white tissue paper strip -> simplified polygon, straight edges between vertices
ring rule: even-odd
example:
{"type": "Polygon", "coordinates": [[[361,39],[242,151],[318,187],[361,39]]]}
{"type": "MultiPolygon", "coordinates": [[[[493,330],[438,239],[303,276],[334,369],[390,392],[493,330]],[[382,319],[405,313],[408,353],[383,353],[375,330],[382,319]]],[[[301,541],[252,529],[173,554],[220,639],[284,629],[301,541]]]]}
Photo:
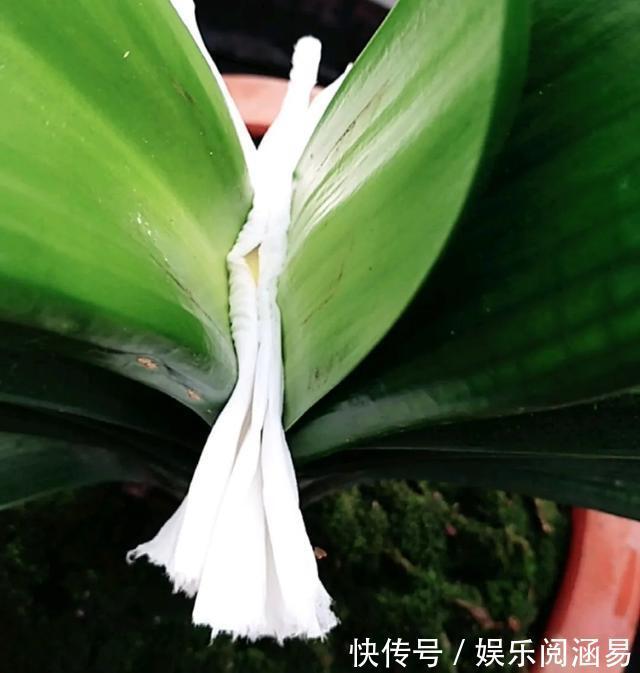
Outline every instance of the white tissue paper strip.
{"type": "MultiPolygon", "coordinates": [[[[238,364],[238,378],[232,394],[216,421],[200,457],[185,499],[153,539],[129,552],[128,560],[146,555],[151,563],[164,567],[176,590],[195,597],[193,622],[211,627],[212,638],[222,632],[253,639],[269,635],[281,641],[288,637],[323,637],[336,623],[329,596],[318,577],[317,564],[299,506],[297,482],[282,423],[283,401],[283,378],[280,313],[276,302],[277,280],[285,262],[294,169],[318,121],[345,75],[309,102],[317,76],[321,47],[316,38],[302,38],[295,47],[289,86],[280,113],[256,150],[242,139],[247,129],[239,130],[254,192],[252,211],[227,259],[230,279],[230,317],[238,364]],[[259,268],[257,284],[245,257],[258,248],[259,268]]],[[[195,24],[191,0],[171,0],[207,58],[214,73],[218,73],[205,51],[195,24]]],[[[234,104],[229,102],[235,122],[241,119],[234,104]]]]}

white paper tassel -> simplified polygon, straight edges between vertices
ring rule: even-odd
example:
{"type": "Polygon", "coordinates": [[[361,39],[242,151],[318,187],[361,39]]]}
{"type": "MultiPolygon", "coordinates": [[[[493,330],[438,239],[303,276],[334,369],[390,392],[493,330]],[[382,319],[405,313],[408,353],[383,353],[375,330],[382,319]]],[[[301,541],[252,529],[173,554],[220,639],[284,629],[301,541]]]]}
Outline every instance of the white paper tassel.
{"type": "Polygon", "coordinates": [[[300,512],[296,479],[282,424],[283,379],[279,309],[276,302],[277,280],[285,261],[294,169],[312,132],[341,80],[327,88],[309,104],[320,60],[320,43],[313,38],[302,38],[295,47],[289,88],[280,113],[252,158],[251,175],[254,191],[253,209],[228,257],[230,281],[230,315],[239,371],[235,389],[211,431],[184,501],[152,540],[129,552],[129,561],[144,555],[153,563],[164,567],[175,589],[196,597],[192,621],[211,627],[212,637],[221,632],[252,638],[322,637],[337,623],[330,607],[331,599],[319,580],[316,561],[300,512]],[[257,251],[259,259],[257,283],[246,258],[257,251]]]}

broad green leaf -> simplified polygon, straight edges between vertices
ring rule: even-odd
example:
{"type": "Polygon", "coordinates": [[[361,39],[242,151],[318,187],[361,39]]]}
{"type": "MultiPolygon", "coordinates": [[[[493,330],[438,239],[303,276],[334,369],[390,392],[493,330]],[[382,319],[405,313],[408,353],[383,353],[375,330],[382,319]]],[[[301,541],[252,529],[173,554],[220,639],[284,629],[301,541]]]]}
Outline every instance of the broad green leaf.
{"type": "Polygon", "coordinates": [[[50,438],[35,437],[27,435],[16,435],[0,432],[0,509],[18,504],[62,490],[73,489],[105,482],[128,481],[138,481],[145,472],[140,468],[134,469],[124,461],[121,455],[88,444],[63,442],[50,438]]]}
{"type": "Polygon", "coordinates": [[[300,493],[302,504],[309,504],[336,490],[358,483],[384,479],[399,479],[439,481],[477,488],[496,489],[552,500],[560,504],[599,510],[634,519],[640,519],[640,497],[637,486],[640,475],[640,466],[636,459],[623,459],[600,456],[593,460],[576,457],[567,458],[554,456],[529,458],[509,455],[476,455],[463,452],[435,452],[427,450],[412,451],[396,447],[380,451],[352,449],[340,455],[341,460],[322,460],[313,465],[313,473],[325,474],[324,478],[303,480],[300,493]]]}
{"type": "Polygon", "coordinates": [[[481,166],[507,128],[506,119],[518,93],[527,48],[528,16],[526,0],[470,0],[460,3],[431,0],[400,0],[356,63],[315,132],[298,167],[292,213],[287,265],[280,280],[279,301],[282,311],[287,400],[286,416],[290,424],[332,388],[368,353],[398,317],[437,258],[464,205],[481,166]]]}
{"type": "Polygon", "coordinates": [[[243,156],[223,98],[199,51],[167,0],[113,0],[104,4],[90,0],[34,0],[28,3],[4,2],[0,11],[0,87],[3,93],[0,130],[0,320],[50,335],[50,342],[39,340],[41,349],[56,350],[59,336],[76,344],[67,354],[160,389],[211,419],[228,394],[235,378],[235,359],[229,333],[225,257],[248,211],[250,195],[243,156]]]}
{"type": "Polygon", "coordinates": [[[152,483],[162,483],[132,450],[128,454],[124,450],[126,445],[100,432],[96,427],[84,428],[73,424],[70,420],[44,414],[35,414],[27,410],[0,404],[0,509],[63,489],[70,489],[108,481],[140,481],[152,483]]]}
{"type": "MultiPolygon", "coordinates": [[[[490,419],[436,426],[386,437],[369,446],[356,447],[319,460],[297,462],[303,501],[309,502],[335,488],[365,480],[392,478],[443,480],[477,487],[498,488],[550,498],[562,503],[595,508],[637,518],[640,511],[640,494],[635,486],[640,478],[640,395],[636,393],[600,402],[551,411],[526,414],[516,418],[490,419]]],[[[201,445],[194,443],[193,451],[185,451],[185,447],[133,432],[115,432],[103,424],[59,414],[45,414],[0,404],[0,507],[51,492],[106,481],[140,481],[162,486],[180,495],[185,490],[201,445]]]]}
{"type": "Polygon", "coordinates": [[[530,64],[525,95],[513,130],[486,192],[471,205],[463,222],[417,300],[377,351],[304,422],[295,439],[298,455],[311,456],[333,448],[433,422],[520,413],[595,398],[632,387],[640,382],[640,148],[640,120],[634,112],[640,104],[640,82],[629,75],[628,66],[640,57],[640,4],[633,2],[608,3],[597,0],[538,0],[534,5],[530,64]]]}
{"type": "Polygon", "coordinates": [[[299,464],[299,471],[305,479],[302,483],[302,499],[310,501],[337,487],[364,480],[391,478],[442,480],[477,487],[498,488],[551,499],[561,503],[598,509],[625,516],[640,518],[640,397],[635,393],[599,402],[512,417],[462,422],[434,426],[381,438],[365,446],[352,448],[320,460],[299,464]]]}
{"type": "Polygon", "coordinates": [[[201,441],[206,424],[182,404],[153,389],[102,368],[79,361],[73,357],[78,345],[60,338],[54,343],[47,333],[36,334],[33,330],[0,323],[1,342],[0,349],[0,403],[9,404],[39,411],[52,411],[67,415],[80,416],[117,427],[122,431],[139,432],[158,439],[175,441],[190,448],[195,441],[201,441]],[[48,345],[48,349],[42,348],[42,343],[48,345]]]}

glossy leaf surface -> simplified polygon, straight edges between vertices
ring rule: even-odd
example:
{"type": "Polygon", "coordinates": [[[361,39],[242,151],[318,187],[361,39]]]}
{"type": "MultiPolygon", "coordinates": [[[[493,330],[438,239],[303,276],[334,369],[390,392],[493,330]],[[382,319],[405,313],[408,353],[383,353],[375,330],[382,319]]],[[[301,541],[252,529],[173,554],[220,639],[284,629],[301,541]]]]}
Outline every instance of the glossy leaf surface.
{"type": "Polygon", "coordinates": [[[55,351],[58,335],[77,343],[75,356],[162,390],[211,419],[228,394],[235,378],[235,359],[229,334],[225,257],[248,211],[250,196],[243,156],[220,91],[190,36],[166,0],[115,1],[107,3],[37,0],[28,3],[4,2],[0,11],[0,84],[3,94],[0,134],[0,320],[51,334],[47,348],[55,351]]]}
{"type": "Polygon", "coordinates": [[[554,500],[561,503],[598,509],[640,519],[640,492],[637,487],[640,477],[640,396],[637,392],[599,402],[543,412],[529,413],[514,417],[480,420],[433,426],[380,438],[376,442],[349,449],[323,459],[299,463],[299,472],[303,477],[302,500],[310,501],[335,488],[365,480],[388,478],[440,480],[477,487],[502,489],[554,500]]]}
{"type": "Polygon", "coordinates": [[[632,1],[613,4],[592,0],[578,3],[540,0],[534,4],[531,55],[525,95],[513,129],[487,188],[472,204],[438,266],[405,316],[361,368],[314,410],[295,433],[298,456],[311,457],[357,441],[376,442],[377,437],[430,423],[515,414],[588,400],[630,388],[640,382],[640,264],[640,121],[634,111],[640,104],[640,83],[628,75],[628,64],[640,56],[640,6],[632,1]]]}
{"type": "Polygon", "coordinates": [[[288,423],[292,422],[333,387],[365,356],[395,321],[433,265],[460,214],[481,167],[507,129],[506,118],[519,93],[527,47],[528,5],[524,0],[471,0],[460,4],[434,0],[401,0],[360,56],[316,130],[298,166],[289,238],[288,261],[280,282],[279,301],[282,311],[288,423]]]}

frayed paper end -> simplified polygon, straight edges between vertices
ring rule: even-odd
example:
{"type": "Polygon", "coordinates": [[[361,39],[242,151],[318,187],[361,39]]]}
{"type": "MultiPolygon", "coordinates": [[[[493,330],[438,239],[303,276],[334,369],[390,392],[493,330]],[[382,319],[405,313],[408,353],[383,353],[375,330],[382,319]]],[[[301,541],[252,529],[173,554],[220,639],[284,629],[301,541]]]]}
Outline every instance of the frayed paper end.
{"type": "Polygon", "coordinates": [[[131,565],[140,559],[146,559],[148,563],[163,569],[165,575],[172,585],[172,591],[174,594],[181,593],[185,595],[189,598],[195,598],[198,588],[197,582],[190,580],[184,576],[170,572],[165,562],[153,556],[147,548],[148,543],[144,543],[126,553],[126,563],[131,565]]]}
{"type": "Polygon", "coordinates": [[[211,625],[208,620],[194,618],[194,624],[211,628],[210,642],[220,635],[230,636],[233,642],[239,639],[244,639],[250,642],[254,642],[266,638],[275,639],[281,647],[287,640],[296,639],[325,641],[330,632],[340,622],[331,609],[332,600],[323,587],[319,587],[321,596],[318,600],[316,607],[316,623],[312,625],[293,622],[278,625],[267,619],[254,624],[227,624],[211,625]]]}

